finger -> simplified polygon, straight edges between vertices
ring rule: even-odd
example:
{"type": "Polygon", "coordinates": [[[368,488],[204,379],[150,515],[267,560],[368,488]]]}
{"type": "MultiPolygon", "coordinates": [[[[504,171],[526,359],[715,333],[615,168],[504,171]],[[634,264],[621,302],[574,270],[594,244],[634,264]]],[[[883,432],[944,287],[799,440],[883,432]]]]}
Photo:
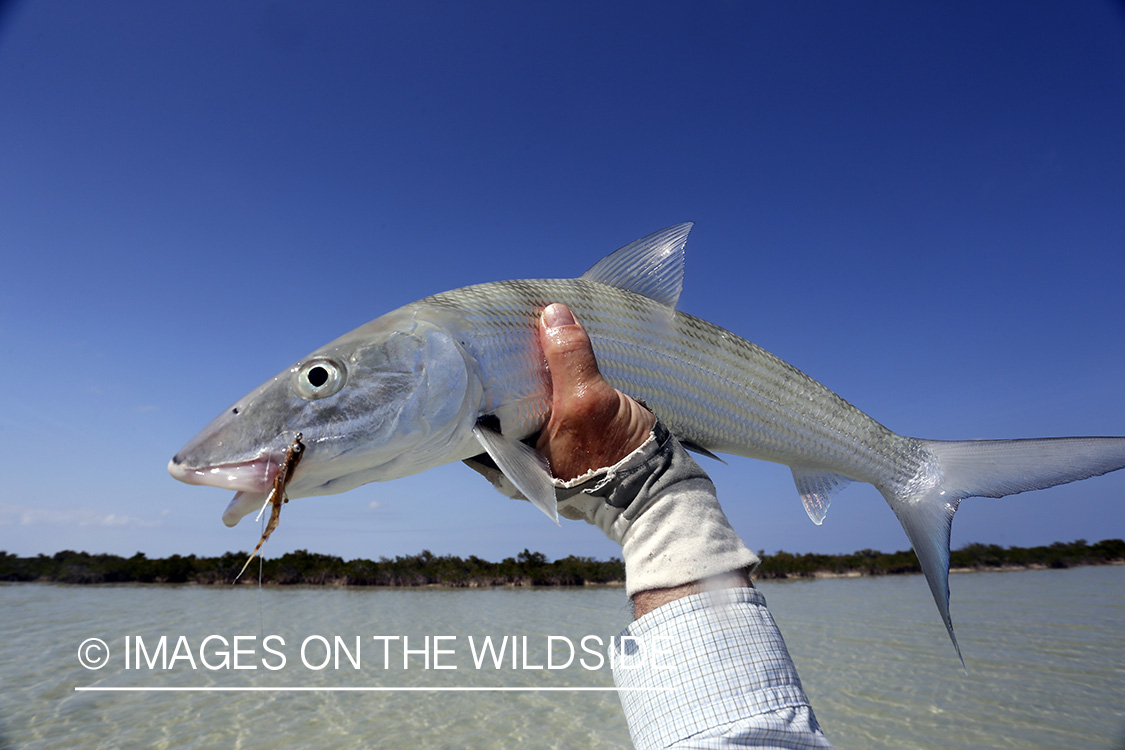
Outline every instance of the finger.
{"type": "Polygon", "coordinates": [[[541,344],[551,380],[553,405],[557,406],[588,395],[592,389],[599,391],[608,387],[600,373],[588,334],[566,305],[555,303],[545,308],[541,320],[541,344]]]}
{"type": "Polygon", "coordinates": [[[603,378],[598,368],[590,340],[585,330],[565,305],[555,304],[545,308],[541,321],[541,342],[552,386],[552,409],[550,417],[541,434],[536,448],[550,461],[555,477],[570,480],[588,470],[612,465],[639,445],[646,438],[655,417],[637,403],[618,391],[603,378]]]}

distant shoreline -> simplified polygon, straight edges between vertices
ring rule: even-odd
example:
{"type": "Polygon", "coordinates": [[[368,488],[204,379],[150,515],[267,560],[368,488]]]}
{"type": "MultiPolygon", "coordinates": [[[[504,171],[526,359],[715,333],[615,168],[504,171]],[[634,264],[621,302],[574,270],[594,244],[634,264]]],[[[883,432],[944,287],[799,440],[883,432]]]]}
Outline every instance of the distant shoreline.
{"type": "MultiPolygon", "coordinates": [[[[550,562],[544,554],[525,550],[516,557],[493,563],[476,557],[437,556],[426,550],[417,555],[372,560],[352,560],[300,550],[263,561],[260,570],[255,562],[238,583],[289,586],[379,587],[388,588],[486,588],[505,587],[624,586],[625,564],[617,557],[604,562],[574,555],[550,562]]],[[[51,556],[20,557],[0,550],[0,582],[50,582],[75,584],[167,583],[171,584],[232,585],[249,554],[235,551],[218,557],[179,556],[150,559],[140,552],[130,558],[66,550],[51,556]]],[[[1027,548],[971,544],[951,553],[951,573],[1052,569],[1125,563],[1125,540],[1107,539],[1090,545],[1084,540],[1027,548]]],[[[754,577],[759,581],[806,580],[913,574],[922,572],[912,550],[887,553],[863,549],[850,555],[794,554],[781,551],[769,555],[759,552],[762,562],[754,577]]]]}
{"type": "MultiPolygon", "coordinates": [[[[951,567],[949,571],[950,575],[996,572],[1020,572],[1038,570],[1065,569],[1106,565],[1125,565],[1125,559],[1113,559],[1094,562],[1080,562],[1064,565],[1035,564],[967,567],[951,567]]],[[[921,570],[898,573],[880,574],[874,574],[862,571],[851,571],[840,573],[825,571],[818,571],[809,576],[792,574],[764,579],[756,578],[756,580],[782,581],[793,580],[860,578],[877,577],[881,575],[921,575],[921,570]]]]}

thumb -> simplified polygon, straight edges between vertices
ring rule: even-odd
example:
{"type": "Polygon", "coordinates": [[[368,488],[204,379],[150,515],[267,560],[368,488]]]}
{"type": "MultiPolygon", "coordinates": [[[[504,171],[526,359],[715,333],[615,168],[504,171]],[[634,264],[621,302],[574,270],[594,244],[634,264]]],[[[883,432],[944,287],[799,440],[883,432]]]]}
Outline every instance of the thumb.
{"type": "Polygon", "coordinates": [[[553,406],[558,406],[571,400],[588,397],[592,389],[596,392],[609,387],[600,374],[588,334],[566,305],[555,303],[544,308],[541,320],[541,344],[551,380],[553,406]]]}
{"type": "Polygon", "coordinates": [[[574,478],[589,470],[612,465],[645,441],[652,427],[654,416],[635,401],[616,390],[600,374],[589,336],[566,305],[553,304],[545,308],[541,319],[540,340],[550,376],[552,405],[551,414],[536,446],[549,461],[555,477],[566,480],[574,478]]]}

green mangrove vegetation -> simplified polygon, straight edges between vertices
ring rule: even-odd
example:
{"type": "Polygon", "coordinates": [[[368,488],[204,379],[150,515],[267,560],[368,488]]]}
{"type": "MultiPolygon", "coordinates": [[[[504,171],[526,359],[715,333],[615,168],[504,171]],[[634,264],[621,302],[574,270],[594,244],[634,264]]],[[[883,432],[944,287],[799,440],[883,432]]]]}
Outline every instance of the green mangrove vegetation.
{"type": "MultiPolygon", "coordinates": [[[[950,567],[954,570],[980,570],[1038,568],[1060,568],[1125,562],[1125,540],[1109,539],[1092,544],[1082,540],[1070,542],[1057,542],[1047,546],[1027,547],[1006,547],[973,543],[951,552],[950,567]]],[[[884,575],[920,573],[921,568],[912,550],[886,553],[868,549],[855,552],[849,555],[828,555],[812,553],[796,555],[782,551],[767,556],[760,552],[763,562],[755,576],[760,579],[768,579],[838,575],[884,575]]]]}
{"type": "MultiPolygon", "coordinates": [[[[415,555],[391,558],[345,560],[339,557],[300,550],[251,564],[240,582],[261,583],[276,585],[415,586],[487,587],[492,586],[568,586],[623,583],[625,576],[624,563],[618,558],[603,561],[573,555],[550,562],[542,553],[525,550],[515,557],[492,563],[478,557],[438,556],[427,550],[415,555]]],[[[248,556],[248,552],[231,552],[218,557],[180,556],[151,559],[139,552],[131,557],[66,550],[49,556],[21,557],[0,550],[0,582],[53,582],[79,584],[138,583],[232,584],[248,556]]],[[[1125,563],[1125,540],[1111,539],[1089,544],[1084,540],[1027,548],[971,544],[951,553],[952,569],[1064,568],[1083,565],[1125,563]]],[[[887,553],[863,549],[848,555],[761,553],[762,563],[755,577],[760,580],[826,576],[907,574],[921,572],[912,550],[887,553]]]]}

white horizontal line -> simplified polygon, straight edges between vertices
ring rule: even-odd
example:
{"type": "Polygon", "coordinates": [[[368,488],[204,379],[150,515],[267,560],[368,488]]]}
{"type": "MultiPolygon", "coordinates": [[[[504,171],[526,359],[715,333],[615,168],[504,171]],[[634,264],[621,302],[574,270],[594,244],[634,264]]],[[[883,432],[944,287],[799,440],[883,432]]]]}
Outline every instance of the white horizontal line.
{"type": "Polygon", "coordinates": [[[73,689],[77,692],[618,692],[662,692],[676,689],[671,687],[638,688],[592,687],[476,687],[471,686],[455,687],[381,687],[370,686],[348,687],[308,687],[298,686],[276,687],[255,686],[241,687],[150,687],[128,686],[77,686],[73,689]]]}

